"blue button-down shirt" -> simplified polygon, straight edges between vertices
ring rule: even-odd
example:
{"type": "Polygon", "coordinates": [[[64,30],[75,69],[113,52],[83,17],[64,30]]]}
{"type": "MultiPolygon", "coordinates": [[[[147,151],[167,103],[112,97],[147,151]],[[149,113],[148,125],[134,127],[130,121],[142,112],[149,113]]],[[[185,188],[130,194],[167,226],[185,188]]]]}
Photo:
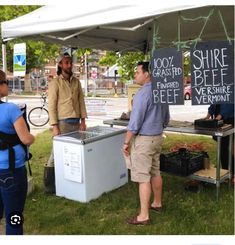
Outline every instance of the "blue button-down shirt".
{"type": "Polygon", "coordinates": [[[225,120],[232,118],[234,118],[234,104],[220,104],[219,111],[216,111],[216,104],[212,104],[208,109],[208,113],[214,118],[219,114],[223,117],[221,118],[225,120]]]}
{"type": "Polygon", "coordinates": [[[165,104],[153,104],[152,91],[151,86],[151,82],[148,82],[138,91],[134,97],[133,102],[133,106],[131,114],[129,123],[127,129],[133,133],[133,134],[137,134],[150,136],[157,135],[161,134],[163,132],[163,128],[168,124],[170,116],[169,113],[169,106],[165,104]]]}

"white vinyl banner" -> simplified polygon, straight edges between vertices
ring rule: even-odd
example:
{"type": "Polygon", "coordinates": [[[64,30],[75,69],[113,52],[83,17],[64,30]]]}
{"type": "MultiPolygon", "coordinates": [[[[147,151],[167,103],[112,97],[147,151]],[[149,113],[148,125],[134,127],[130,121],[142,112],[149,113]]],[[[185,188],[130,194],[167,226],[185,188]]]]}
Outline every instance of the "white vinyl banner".
{"type": "Polygon", "coordinates": [[[25,76],[26,70],[26,43],[22,43],[18,44],[15,44],[14,46],[13,63],[13,76],[25,76]]]}

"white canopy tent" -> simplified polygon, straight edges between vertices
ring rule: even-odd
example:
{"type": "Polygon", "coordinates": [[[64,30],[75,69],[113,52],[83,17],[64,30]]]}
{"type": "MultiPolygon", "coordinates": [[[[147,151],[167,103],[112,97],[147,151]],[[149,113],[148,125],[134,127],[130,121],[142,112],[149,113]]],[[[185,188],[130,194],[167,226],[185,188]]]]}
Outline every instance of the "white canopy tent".
{"type": "Polygon", "coordinates": [[[127,3],[111,1],[108,2],[103,0],[93,2],[87,1],[81,5],[73,7],[68,7],[64,5],[52,6],[44,6],[30,13],[12,20],[1,23],[1,29],[3,42],[17,37],[47,41],[58,43],[70,47],[92,48],[106,50],[112,50],[120,52],[130,50],[139,50],[146,51],[151,48],[153,36],[153,23],[159,26],[158,33],[159,42],[157,47],[172,46],[173,42],[191,40],[197,38],[202,30],[200,38],[203,40],[215,40],[226,39],[225,31],[220,18],[218,11],[220,11],[228,36],[234,38],[234,6],[199,6],[179,5],[178,1],[163,1],[159,4],[148,3],[148,0],[139,5],[133,1],[127,1],[127,3]],[[210,16],[204,28],[204,24],[208,15],[210,16]]]}
{"type": "Polygon", "coordinates": [[[234,6],[226,6],[180,5],[181,1],[174,1],[166,0],[159,3],[147,0],[140,3],[133,0],[108,1],[104,0],[92,1],[87,0],[80,5],[67,5],[45,6],[25,15],[12,20],[1,23],[3,63],[3,70],[6,71],[6,42],[14,38],[19,38],[32,39],[61,44],[68,47],[87,48],[118,51],[118,52],[135,51],[140,50],[146,52],[152,49],[154,39],[158,41],[153,45],[157,48],[175,46],[184,42],[197,41],[219,40],[234,39],[234,6]]]}

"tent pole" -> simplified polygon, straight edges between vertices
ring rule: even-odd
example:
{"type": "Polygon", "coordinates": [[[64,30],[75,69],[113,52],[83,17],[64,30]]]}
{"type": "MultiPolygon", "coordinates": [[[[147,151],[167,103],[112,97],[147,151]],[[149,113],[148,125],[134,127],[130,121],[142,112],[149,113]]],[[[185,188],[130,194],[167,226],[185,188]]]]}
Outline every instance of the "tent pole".
{"type": "MultiPolygon", "coordinates": [[[[3,70],[5,73],[6,75],[7,73],[7,64],[6,57],[7,59],[6,54],[6,48],[7,42],[4,42],[3,40],[2,45],[2,66],[3,70]]],[[[5,100],[6,100],[7,103],[8,100],[8,95],[5,100]]]]}
{"type": "Polygon", "coordinates": [[[85,58],[85,85],[84,83],[85,97],[89,96],[88,95],[88,73],[87,58],[87,54],[86,53],[84,54],[85,58]]]}
{"type": "Polygon", "coordinates": [[[6,55],[6,42],[3,42],[2,45],[2,60],[3,70],[6,74],[7,70],[6,55]]]}

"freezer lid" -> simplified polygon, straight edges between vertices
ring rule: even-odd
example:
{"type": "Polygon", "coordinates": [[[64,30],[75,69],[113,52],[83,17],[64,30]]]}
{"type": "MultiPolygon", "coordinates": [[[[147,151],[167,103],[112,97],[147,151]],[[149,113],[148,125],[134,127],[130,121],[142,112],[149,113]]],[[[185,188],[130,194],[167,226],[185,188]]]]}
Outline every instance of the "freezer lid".
{"type": "Polygon", "coordinates": [[[126,129],[122,129],[109,127],[105,126],[97,126],[88,128],[87,129],[86,131],[76,131],[64,134],[59,135],[54,137],[53,141],[63,141],[75,143],[84,144],[90,143],[95,141],[110,137],[120,134],[122,134],[126,132],[126,129]]]}

